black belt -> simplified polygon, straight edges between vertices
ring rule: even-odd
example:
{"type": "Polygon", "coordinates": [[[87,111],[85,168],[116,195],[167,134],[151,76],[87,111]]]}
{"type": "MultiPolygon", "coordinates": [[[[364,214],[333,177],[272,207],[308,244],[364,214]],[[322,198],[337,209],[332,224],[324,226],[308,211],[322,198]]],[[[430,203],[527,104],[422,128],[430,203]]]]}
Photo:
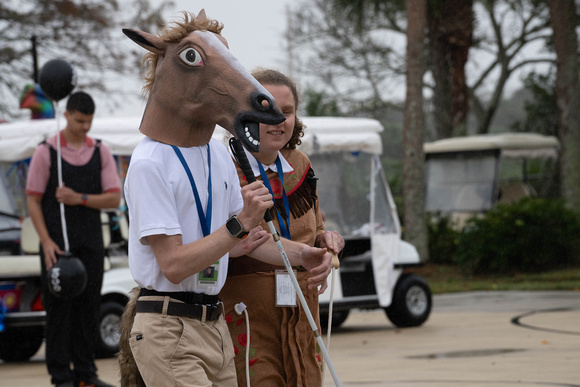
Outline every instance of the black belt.
{"type": "Polygon", "coordinates": [[[219,297],[216,295],[208,295],[200,293],[190,292],[163,292],[157,291],[153,289],[149,289],[141,288],[139,296],[168,296],[175,299],[179,300],[187,304],[195,304],[214,305],[219,303],[219,297]]]}
{"type": "MultiPolygon", "coordinates": [[[[167,315],[187,317],[198,319],[203,321],[203,311],[205,307],[206,313],[205,320],[210,321],[214,321],[218,320],[223,310],[222,302],[212,305],[189,304],[173,302],[168,302],[167,315]]],[[[156,313],[161,314],[163,310],[164,301],[147,301],[137,300],[136,311],[138,313],[156,313]]]]}

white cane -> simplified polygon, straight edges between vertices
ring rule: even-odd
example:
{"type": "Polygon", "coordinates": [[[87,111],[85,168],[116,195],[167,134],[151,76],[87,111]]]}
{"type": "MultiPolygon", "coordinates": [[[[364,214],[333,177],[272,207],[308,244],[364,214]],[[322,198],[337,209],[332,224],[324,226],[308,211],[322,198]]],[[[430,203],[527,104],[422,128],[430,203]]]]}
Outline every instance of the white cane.
{"type": "MultiPolygon", "coordinates": [[[[329,251],[332,255],[332,265],[333,263],[332,272],[330,290],[329,309],[328,314],[327,333],[326,348],[328,352],[330,345],[330,341],[332,325],[333,301],[334,296],[335,280],[336,269],[339,269],[340,263],[338,257],[335,253],[329,251]]],[[[322,386],[324,386],[325,379],[326,373],[326,368],[324,368],[322,378],[322,386]]]]}
{"type": "MultiPolygon", "coordinates": [[[[273,223],[270,212],[267,210],[264,216],[281,256],[286,269],[292,282],[311,327],[333,379],[336,386],[342,386],[335,371],[329,356],[307,303],[301,290],[286,253],[280,240],[280,236],[273,223]]],[[[256,180],[244,151],[240,140],[236,138],[230,138],[230,145],[233,154],[246,178],[249,184],[256,180]]]]}

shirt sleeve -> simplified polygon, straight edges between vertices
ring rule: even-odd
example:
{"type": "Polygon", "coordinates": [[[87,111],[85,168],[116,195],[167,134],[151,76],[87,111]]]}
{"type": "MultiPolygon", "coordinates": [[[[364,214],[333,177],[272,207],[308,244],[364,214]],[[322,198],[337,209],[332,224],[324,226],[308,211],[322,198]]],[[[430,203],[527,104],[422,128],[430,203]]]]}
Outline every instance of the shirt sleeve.
{"type": "MultiPolygon", "coordinates": [[[[323,234],[325,231],[323,218],[321,209],[320,208],[320,197],[319,197],[317,188],[316,187],[315,195],[316,199],[315,200],[314,207],[316,222],[316,234],[317,236],[323,234]]],[[[311,161],[307,155],[305,155],[308,161],[308,170],[312,169],[313,174],[314,173],[314,169],[313,171],[311,161]]],[[[309,173],[308,171],[307,174],[309,173]]]]}
{"type": "Polygon", "coordinates": [[[113,156],[109,148],[101,144],[100,148],[101,154],[101,181],[103,192],[121,192],[121,185],[120,180],[117,169],[117,165],[113,156]]]}
{"type": "Polygon", "coordinates": [[[319,207],[319,203],[318,194],[317,197],[315,205],[315,212],[317,228],[317,235],[323,234],[325,231],[322,215],[321,211],[319,207]]]}
{"type": "Polygon", "coordinates": [[[26,192],[29,195],[37,195],[41,196],[45,193],[49,178],[51,164],[49,146],[42,144],[37,147],[32,157],[27,175],[26,192]]]}
{"type": "Polygon", "coordinates": [[[147,245],[147,236],[154,235],[173,235],[182,234],[174,196],[169,185],[165,180],[163,171],[157,163],[146,159],[141,159],[131,164],[130,173],[127,177],[126,194],[129,199],[129,210],[131,222],[134,223],[140,243],[147,245]]]}

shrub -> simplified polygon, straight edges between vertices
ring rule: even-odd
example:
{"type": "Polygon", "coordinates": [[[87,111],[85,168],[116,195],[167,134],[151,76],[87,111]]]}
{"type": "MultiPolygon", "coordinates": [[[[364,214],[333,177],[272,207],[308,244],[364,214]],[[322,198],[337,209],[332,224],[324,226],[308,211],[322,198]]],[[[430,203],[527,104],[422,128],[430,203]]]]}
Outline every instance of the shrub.
{"type": "Polygon", "coordinates": [[[454,264],[454,260],[459,240],[460,233],[455,230],[451,216],[447,215],[442,215],[437,213],[428,217],[427,225],[428,235],[429,262],[435,264],[454,264]]]}
{"type": "Polygon", "coordinates": [[[514,204],[501,205],[487,213],[485,217],[480,219],[470,219],[460,236],[455,262],[465,271],[477,274],[526,272],[530,273],[564,268],[580,264],[580,219],[577,214],[566,208],[562,199],[544,199],[526,198],[514,204]]]}

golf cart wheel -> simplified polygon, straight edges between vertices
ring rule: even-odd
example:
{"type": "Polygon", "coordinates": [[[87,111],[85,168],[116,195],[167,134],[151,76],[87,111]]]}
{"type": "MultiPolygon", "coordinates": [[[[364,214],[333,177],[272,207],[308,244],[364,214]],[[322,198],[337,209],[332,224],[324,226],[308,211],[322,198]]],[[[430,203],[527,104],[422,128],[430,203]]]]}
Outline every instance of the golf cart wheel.
{"type": "Polygon", "coordinates": [[[120,331],[120,323],[122,315],[124,311],[124,306],[118,302],[112,301],[108,301],[101,304],[99,326],[99,332],[96,355],[99,358],[113,357],[119,351],[120,331]]]}
{"type": "MultiPolygon", "coordinates": [[[[333,311],[332,316],[332,320],[331,324],[332,328],[336,328],[343,324],[347,318],[349,314],[349,310],[344,310],[342,311],[333,311]]],[[[320,312],[320,322],[322,331],[327,331],[328,323],[328,318],[329,316],[327,312],[320,312]]]]}
{"type": "Polygon", "coordinates": [[[43,342],[44,336],[44,327],[40,326],[38,327],[27,327],[11,329],[8,329],[3,332],[0,332],[0,359],[6,362],[17,362],[26,361],[35,355],[39,350],[43,342]]]}
{"type": "Polygon", "coordinates": [[[430,289],[424,279],[415,275],[407,275],[401,279],[395,288],[391,305],[385,309],[387,316],[392,323],[398,327],[412,327],[419,326],[425,322],[429,316],[432,305],[432,297],[430,289]]]}

